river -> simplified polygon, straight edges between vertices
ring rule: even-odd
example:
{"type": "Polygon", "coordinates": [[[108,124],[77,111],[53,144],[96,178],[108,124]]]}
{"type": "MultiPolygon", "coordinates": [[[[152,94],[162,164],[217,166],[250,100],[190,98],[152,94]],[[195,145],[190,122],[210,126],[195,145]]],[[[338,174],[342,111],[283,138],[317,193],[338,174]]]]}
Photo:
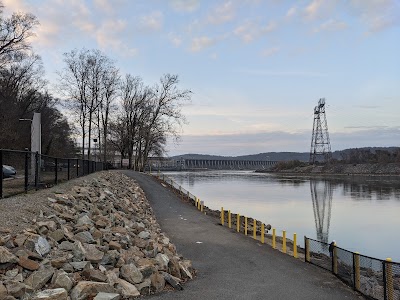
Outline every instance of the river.
{"type": "Polygon", "coordinates": [[[400,262],[400,183],[398,178],[359,177],[351,176],[344,178],[313,178],[257,173],[250,171],[200,171],[198,172],[169,172],[165,173],[177,183],[205,202],[205,205],[213,209],[223,209],[245,216],[252,217],[272,226],[281,234],[282,230],[286,230],[289,238],[296,231],[300,245],[304,245],[303,236],[328,242],[335,240],[339,247],[352,251],[357,251],[365,255],[383,259],[390,257],[395,261],[400,262]]]}

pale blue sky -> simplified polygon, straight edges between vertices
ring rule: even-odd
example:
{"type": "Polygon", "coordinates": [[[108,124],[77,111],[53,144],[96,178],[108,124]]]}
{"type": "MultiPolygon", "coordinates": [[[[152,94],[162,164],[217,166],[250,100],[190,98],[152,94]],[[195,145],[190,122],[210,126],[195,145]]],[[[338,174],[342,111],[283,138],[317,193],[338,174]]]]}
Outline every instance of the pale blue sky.
{"type": "Polygon", "coordinates": [[[365,146],[400,146],[400,0],[316,0],[300,1],[258,0],[205,1],[195,0],[95,0],[91,1],[69,0],[3,0],[7,13],[14,11],[29,11],[37,16],[41,24],[33,41],[35,51],[42,56],[49,81],[55,83],[56,71],[62,69],[62,54],[76,48],[99,48],[116,61],[122,72],[141,76],[150,86],[164,73],[180,74],[181,87],[193,90],[192,103],[182,109],[189,123],[182,128],[182,139],[179,145],[169,144],[170,154],[203,153],[233,155],[277,151],[309,151],[313,117],[313,108],[321,97],[325,97],[328,105],[326,110],[333,150],[365,146]]]}

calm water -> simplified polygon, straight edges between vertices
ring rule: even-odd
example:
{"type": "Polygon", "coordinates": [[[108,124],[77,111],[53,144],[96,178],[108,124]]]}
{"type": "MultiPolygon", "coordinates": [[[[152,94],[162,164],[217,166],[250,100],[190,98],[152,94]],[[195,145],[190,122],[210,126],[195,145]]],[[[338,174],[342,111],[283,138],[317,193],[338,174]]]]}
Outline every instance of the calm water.
{"type": "Polygon", "coordinates": [[[296,231],[302,245],[303,235],[328,242],[335,240],[340,247],[366,255],[384,259],[390,257],[396,261],[400,262],[400,184],[399,179],[379,179],[368,177],[355,177],[348,179],[312,179],[301,177],[279,176],[268,174],[261,174],[245,171],[206,171],[202,172],[170,172],[166,174],[192,193],[205,202],[207,206],[213,209],[230,209],[232,213],[236,213],[255,218],[267,224],[271,224],[278,231],[287,230],[289,238],[296,231]]]}

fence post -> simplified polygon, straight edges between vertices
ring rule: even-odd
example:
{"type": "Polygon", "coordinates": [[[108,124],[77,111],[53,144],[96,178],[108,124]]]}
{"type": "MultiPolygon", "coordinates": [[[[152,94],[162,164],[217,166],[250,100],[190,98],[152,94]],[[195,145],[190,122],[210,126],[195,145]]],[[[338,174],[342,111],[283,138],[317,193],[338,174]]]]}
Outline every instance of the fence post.
{"type": "Polygon", "coordinates": [[[70,159],[67,159],[67,180],[70,180],[70,159]]]}
{"type": "Polygon", "coordinates": [[[333,251],[331,252],[333,252],[332,259],[332,270],[333,274],[337,275],[338,271],[337,273],[337,252],[336,243],[334,243],[333,251]]]}
{"type": "Polygon", "coordinates": [[[39,154],[37,151],[35,154],[35,171],[34,169],[35,173],[35,189],[38,190],[39,176],[39,154]]]}
{"type": "Polygon", "coordinates": [[[305,262],[310,262],[310,249],[309,240],[306,236],[304,237],[305,241],[305,262]]]}
{"type": "Polygon", "coordinates": [[[272,230],[273,234],[272,235],[272,245],[273,249],[276,249],[276,230],[274,227],[272,230]]]}
{"type": "Polygon", "coordinates": [[[245,218],[245,225],[244,232],[247,237],[248,231],[248,220],[246,216],[245,218]]]}
{"type": "Polygon", "coordinates": [[[237,229],[237,232],[240,232],[240,215],[238,212],[236,220],[237,224],[236,223],[237,227],[236,225],[237,229]]]}
{"type": "Polygon", "coordinates": [[[57,185],[58,181],[58,160],[59,159],[55,158],[55,185],[57,185]]]}
{"type": "MultiPolygon", "coordinates": [[[[1,171],[0,176],[0,199],[3,198],[3,171],[1,171]]],[[[4,151],[0,150],[0,164],[2,167],[3,163],[3,152],[4,151]]]]}
{"type": "Polygon", "coordinates": [[[386,291],[387,300],[394,300],[394,294],[393,275],[392,264],[392,260],[391,258],[387,258],[385,262],[384,262],[386,266],[386,287],[387,293],[386,291]]]}
{"type": "Polygon", "coordinates": [[[204,210],[204,201],[201,201],[200,206],[200,211],[203,212],[204,210]]]}
{"type": "Polygon", "coordinates": [[[187,195],[188,200],[190,200],[190,192],[188,190],[187,195]]]}
{"type": "Polygon", "coordinates": [[[354,278],[354,287],[356,291],[359,291],[360,289],[360,257],[359,252],[355,252],[354,254],[353,252],[353,262],[354,270],[353,268],[354,278]]]}
{"type": "Polygon", "coordinates": [[[28,156],[28,152],[25,152],[25,172],[24,176],[25,174],[24,183],[25,193],[29,192],[28,191],[28,184],[29,170],[28,163],[29,165],[28,156]]]}
{"type": "Polygon", "coordinates": [[[293,235],[293,257],[297,258],[298,257],[297,248],[297,235],[295,232],[293,235]]]}
{"type": "Polygon", "coordinates": [[[265,226],[263,222],[261,225],[261,243],[265,244],[263,243],[265,243],[265,226]]]}
{"type": "Polygon", "coordinates": [[[224,210],[222,206],[221,208],[221,216],[220,217],[221,221],[221,225],[224,226],[224,210]]]}
{"type": "Polygon", "coordinates": [[[253,218],[253,239],[255,239],[256,241],[257,237],[257,226],[256,224],[257,220],[253,218]]]}
{"type": "Polygon", "coordinates": [[[285,253],[287,252],[286,241],[286,232],[285,230],[281,231],[283,232],[282,241],[282,252],[285,253]]]}
{"type": "Polygon", "coordinates": [[[232,224],[231,223],[231,212],[232,211],[228,210],[228,226],[230,229],[232,224]]]}

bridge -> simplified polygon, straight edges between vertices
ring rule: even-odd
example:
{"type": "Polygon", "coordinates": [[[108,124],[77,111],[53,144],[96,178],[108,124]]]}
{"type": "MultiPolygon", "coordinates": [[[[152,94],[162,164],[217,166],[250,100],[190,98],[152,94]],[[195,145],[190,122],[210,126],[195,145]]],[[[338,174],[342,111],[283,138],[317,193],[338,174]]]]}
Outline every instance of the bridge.
{"type": "Polygon", "coordinates": [[[176,166],[181,169],[205,169],[228,170],[265,170],[269,169],[277,163],[276,161],[246,160],[229,160],[213,159],[181,159],[176,161],[176,166]]]}

